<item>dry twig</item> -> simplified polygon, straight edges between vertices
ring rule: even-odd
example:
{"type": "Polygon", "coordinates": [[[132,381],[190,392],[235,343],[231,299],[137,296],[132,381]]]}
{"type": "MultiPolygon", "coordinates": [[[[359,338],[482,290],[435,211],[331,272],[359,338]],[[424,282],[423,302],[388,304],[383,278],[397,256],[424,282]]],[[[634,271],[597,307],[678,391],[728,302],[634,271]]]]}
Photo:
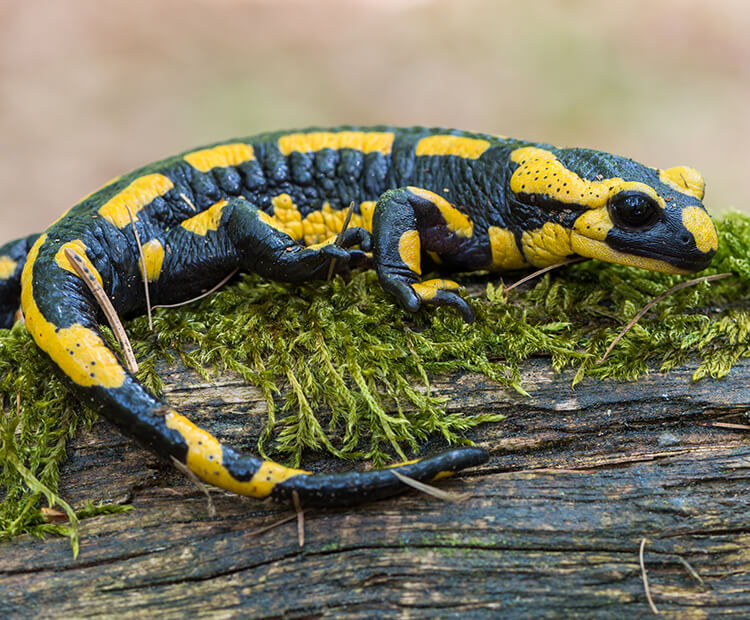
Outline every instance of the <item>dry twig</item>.
{"type": "Polygon", "coordinates": [[[119,318],[111,302],[103,288],[77,252],[70,248],[65,248],[64,253],[72,267],[89,288],[102,309],[113,332],[122,349],[126,364],[130,372],[134,374],[139,370],[130,342],[119,318]]]}
{"type": "MultiPolygon", "coordinates": [[[[349,226],[355,205],[355,201],[351,201],[348,208],[342,227],[337,236],[334,243],[337,247],[341,247],[344,235],[349,226]]],[[[332,259],[330,263],[329,269],[327,277],[327,281],[330,281],[333,275],[335,266],[336,259],[332,259]]]]}
{"type": "Polygon", "coordinates": [[[207,510],[209,517],[216,517],[216,512],[214,504],[208,488],[187,466],[172,456],[170,456],[174,466],[182,473],[205,495],[207,502],[207,510]]]}
{"type": "Polygon", "coordinates": [[[660,613],[656,607],[651,596],[644,559],[644,551],[647,540],[644,536],[641,541],[639,554],[639,558],[644,588],[647,599],[652,612],[656,615],[660,613]]]}
{"type": "Polygon", "coordinates": [[[698,423],[699,427],[700,426],[711,428],[722,428],[726,429],[735,430],[750,431],[750,426],[741,424],[732,423],[716,422],[710,423],[698,423]]]}

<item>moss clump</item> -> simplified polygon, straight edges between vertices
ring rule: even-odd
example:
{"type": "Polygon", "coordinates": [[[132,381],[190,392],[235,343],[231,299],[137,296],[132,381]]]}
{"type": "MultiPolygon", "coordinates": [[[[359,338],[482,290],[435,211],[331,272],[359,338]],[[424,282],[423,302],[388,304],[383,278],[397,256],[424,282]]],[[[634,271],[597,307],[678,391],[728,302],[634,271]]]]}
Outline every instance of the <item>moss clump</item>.
{"type": "MultiPolygon", "coordinates": [[[[526,291],[513,291],[507,300],[495,277],[486,286],[486,294],[472,300],[477,322],[466,326],[455,313],[444,309],[423,311],[413,316],[403,311],[382,292],[372,271],[323,283],[283,285],[248,276],[193,306],[155,312],[153,334],[142,317],[126,325],[140,363],[140,379],[156,393],[163,387],[153,368],[160,357],[179,356],[187,366],[205,375],[216,369],[232,369],[263,390],[268,402],[268,421],[258,449],[297,466],[305,449],[324,449],[342,458],[366,458],[381,466],[394,453],[402,457],[416,450],[425,437],[437,435],[450,442],[462,442],[462,432],[478,424],[501,420],[497,415],[468,416],[447,413],[441,401],[430,395],[428,376],[458,369],[472,370],[523,393],[518,364],[531,355],[548,355],[555,370],[573,366],[577,383],[584,375],[633,379],[654,366],[668,371],[691,357],[702,360],[693,378],[722,376],[750,350],[750,318],[744,307],[750,285],[750,218],[733,213],[719,221],[720,251],[706,275],[729,271],[734,277],[684,290],[656,305],[624,338],[602,366],[595,364],[622,326],[650,299],[689,277],[653,273],[590,261],[548,274],[526,291]],[[323,409],[332,412],[329,424],[324,426],[315,414],[323,409]],[[279,385],[288,386],[282,399],[279,385]]],[[[51,532],[68,535],[76,545],[76,518],[123,508],[87,505],[77,513],[55,493],[67,439],[81,426],[91,425],[95,416],[76,402],[56,379],[21,324],[10,330],[0,330],[0,484],[4,497],[0,512],[0,539],[24,532],[40,535],[51,532]],[[40,508],[42,497],[50,505],[60,505],[71,520],[65,525],[45,523],[40,508]]]]}

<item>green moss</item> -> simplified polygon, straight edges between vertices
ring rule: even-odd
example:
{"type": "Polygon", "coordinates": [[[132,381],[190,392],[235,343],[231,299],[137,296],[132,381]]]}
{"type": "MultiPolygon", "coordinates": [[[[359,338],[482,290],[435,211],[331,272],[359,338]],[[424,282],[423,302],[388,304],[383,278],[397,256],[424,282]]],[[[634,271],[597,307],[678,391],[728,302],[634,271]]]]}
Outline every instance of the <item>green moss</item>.
{"type": "MultiPolygon", "coordinates": [[[[731,278],[686,289],[657,304],[618,345],[603,365],[596,363],[622,326],[648,301],[689,276],[664,275],[590,261],[547,274],[526,291],[514,290],[506,301],[499,278],[490,278],[484,295],[472,300],[478,322],[468,326],[451,310],[439,309],[408,315],[383,294],[372,271],[323,283],[283,285],[248,276],[197,304],[180,309],[156,311],[153,334],[142,317],[126,324],[140,364],[140,380],[157,393],[163,386],[154,369],[158,358],[176,356],[205,377],[216,369],[231,369],[262,389],[268,401],[268,419],[258,450],[288,464],[299,465],[306,448],[324,449],[341,458],[369,459],[376,465],[415,452],[427,437],[439,436],[452,443],[464,442],[463,432],[479,424],[500,421],[501,416],[447,413],[442,401],[430,394],[428,376],[460,369],[478,372],[523,394],[518,365],[531,355],[547,355],[555,369],[575,368],[575,383],[585,376],[634,379],[651,368],[669,370],[692,358],[701,360],[693,378],[721,377],[750,350],[750,318],[744,307],[750,284],[750,218],[735,213],[719,220],[720,250],[708,274],[731,271],[731,278]],[[331,411],[327,425],[316,414],[331,411]]],[[[123,508],[87,505],[76,512],[55,493],[68,438],[93,422],[95,416],[71,397],[33,345],[23,325],[10,330],[0,330],[0,484],[4,497],[0,511],[0,539],[24,532],[40,535],[51,532],[69,535],[76,546],[76,519],[123,508]],[[62,507],[71,519],[65,526],[43,522],[41,502],[62,507]]]]}

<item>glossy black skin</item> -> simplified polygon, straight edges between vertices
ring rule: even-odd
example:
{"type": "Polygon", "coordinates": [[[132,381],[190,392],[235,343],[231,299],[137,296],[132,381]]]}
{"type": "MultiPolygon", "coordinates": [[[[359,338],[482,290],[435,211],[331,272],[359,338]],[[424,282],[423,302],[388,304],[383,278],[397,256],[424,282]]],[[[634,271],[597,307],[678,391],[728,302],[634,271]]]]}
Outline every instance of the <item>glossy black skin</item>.
{"type": "MultiPolygon", "coordinates": [[[[397,247],[404,230],[419,230],[424,271],[436,267],[445,272],[488,268],[492,255],[487,229],[490,225],[510,230],[518,237],[546,220],[569,224],[586,206],[548,209],[541,197],[514,197],[507,186],[515,165],[508,159],[512,151],[531,143],[451,130],[374,128],[362,130],[392,131],[396,136],[390,154],[368,153],[347,149],[281,155],[277,139],[291,132],[276,132],[242,140],[253,146],[256,160],[200,173],[179,155],[136,170],[83,200],[49,229],[33,266],[33,297],[44,318],[62,329],[78,323],[98,333],[103,318],[89,290],[78,277],[60,268],[54,260],[59,248],[68,241],[81,240],[117,312],[125,317],[145,312],[146,304],[135,237],[130,224],[119,228],[98,215],[99,208],[137,178],[154,172],[167,176],[175,186],[138,213],[137,229],[142,242],[158,239],[167,250],[159,279],[150,284],[151,304],[171,304],[189,299],[212,287],[236,267],[284,282],[326,278],[332,258],[337,272],[372,264],[364,251],[372,249],[381,284],[411,311],[425,303],[454,305],[468,321],[473,317],[467,302],[453,291],[440,291],[432,300],[420,300],[409,287],[422,277],[407,268],[397,247]],[[289,194],[303,217],[329,203],[333,210],[346,209],[350,202],[377,201],[372,234],[361,228],[349,228],[340,247],[306,248],[283,233],[270,229],[259,218],[258,211],[273,213],[271,198],[283,193],[289,194]],[[490,140],[492,146],[478,159],[442,155],[416,156],[415,146],[421,138],[439,133],[490,140]],[[452,233],[435,205],[408,192],[408,185],[438,193],[473,221],[473,234],[468,238],[452,233]],[[180,227],[180,223],[226,198],[218,228],[202,237],[180,227]],[[437,253],[440,265],[433,265],[427,251],[437,253]]],[[[156,454],[186,462],[188,449],[185,438],[164,424],[165,405],[128,374],[124,384],[116,388],[71,386],[81,398],[156,454]]],[[[313,505],[346,505],[399,493],[405,488],[389,468],[376,472],[295,476],[275,485],[270,497],[289,501],[293,491],[313,505]]],[[[487,461],[486,451],[476,448],[462,448],[396,468],[405,475],[423,480],[487,461]]],[[[262,466],[262,460],[223,448],[224,465],[236,480],[247,480],[262,466]]],[[[19,278],[15,275],[0,284],[0,326],[9,327],[18,304],[19,278]]],[[[0,247],[0,254],[11,253],[19,260],[18,275],[32,237],[0,247]]],[[[555,149],[562,156],[574,152],[555,149]]]]}
{"type": "Polygon", "coordinates": [[[10,259],[17,262],[17,266],[9,278],[0,281],[0,328],[10,328],[15,321],[16,315],[19,309],[21,285],[21,273],[28,253],[32,245],[38,238],[40,234],[33,234],[26,237],[7,243],[0,247],[0,256],[6,256],[10,259]]]}

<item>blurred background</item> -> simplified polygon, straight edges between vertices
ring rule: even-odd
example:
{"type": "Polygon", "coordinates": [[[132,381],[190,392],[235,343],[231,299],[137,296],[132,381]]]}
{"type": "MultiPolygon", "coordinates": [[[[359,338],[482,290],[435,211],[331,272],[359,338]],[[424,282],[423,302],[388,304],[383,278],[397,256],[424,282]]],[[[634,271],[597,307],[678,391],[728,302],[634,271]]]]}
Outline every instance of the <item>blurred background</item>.
{"type": "Polygon", "coordinates": [[[70,205],[110,179],[146,162],[212,141],[274,129],[345,124],[443,125],[509,135],[567,146],[587,146],[623,154],[658,168],[686,164],[698,168],[707,180],[707,204],[714,213],[733,208],[750,210],[745,190],[750,169],[750,4],[745,0],[550,0],[543,2],[493,0],[0,0],[0,241],[43,229],[70,205]]]}

